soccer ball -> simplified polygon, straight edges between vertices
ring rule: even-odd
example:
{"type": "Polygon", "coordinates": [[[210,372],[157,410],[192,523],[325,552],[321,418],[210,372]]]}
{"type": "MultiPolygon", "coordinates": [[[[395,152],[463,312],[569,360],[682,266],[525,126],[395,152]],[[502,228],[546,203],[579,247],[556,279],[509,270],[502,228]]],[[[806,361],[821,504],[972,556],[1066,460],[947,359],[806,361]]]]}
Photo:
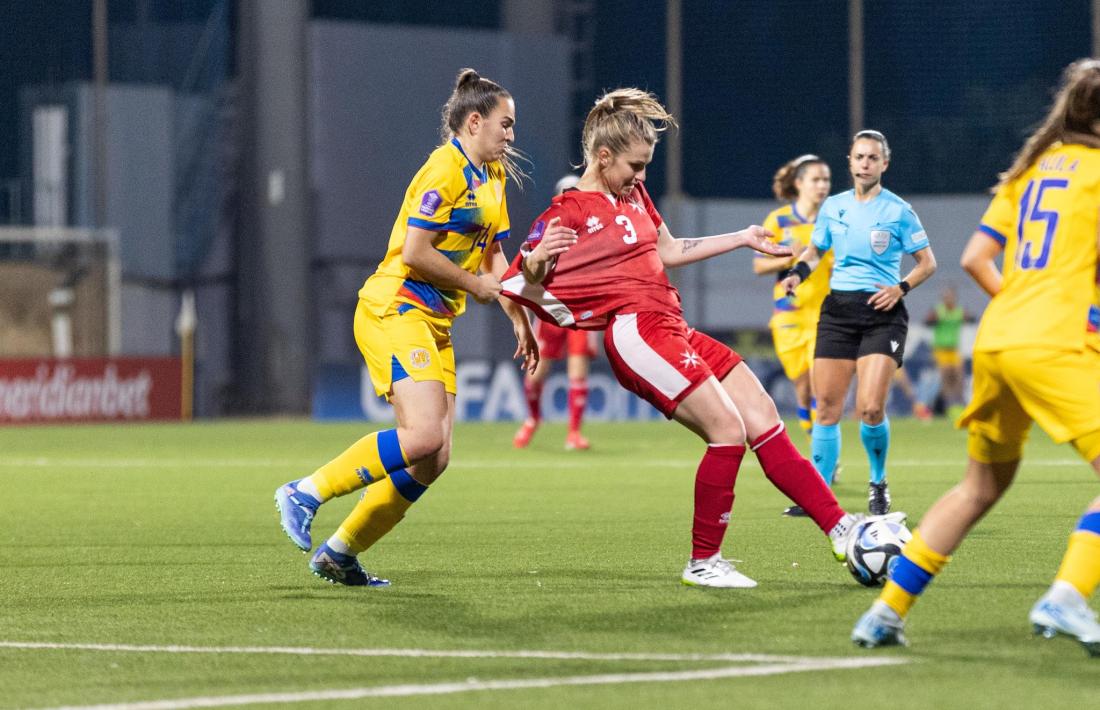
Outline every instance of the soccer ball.
{"type": "Polygon", "coordinates": [[[849,540],[846,552],[846,564],[853,577],[861,584],[869,587],[880,586],[885,582],[903,547],[912,537],[911,532],[902,524],[879,519],[859,524],[849,540]]]}

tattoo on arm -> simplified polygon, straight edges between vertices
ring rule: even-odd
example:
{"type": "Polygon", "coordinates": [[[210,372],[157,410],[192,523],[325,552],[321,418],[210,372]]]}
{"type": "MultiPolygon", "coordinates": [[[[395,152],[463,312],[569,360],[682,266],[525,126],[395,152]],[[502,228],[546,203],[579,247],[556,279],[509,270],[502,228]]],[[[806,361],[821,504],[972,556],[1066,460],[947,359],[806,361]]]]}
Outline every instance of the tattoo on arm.
{"type": "Polygon", "coordinates": [[[681,241],[682,249],[682,253],[686,253],[694,249],[700,245],[702,241],[701,239],[685,239],[681,241]]]}

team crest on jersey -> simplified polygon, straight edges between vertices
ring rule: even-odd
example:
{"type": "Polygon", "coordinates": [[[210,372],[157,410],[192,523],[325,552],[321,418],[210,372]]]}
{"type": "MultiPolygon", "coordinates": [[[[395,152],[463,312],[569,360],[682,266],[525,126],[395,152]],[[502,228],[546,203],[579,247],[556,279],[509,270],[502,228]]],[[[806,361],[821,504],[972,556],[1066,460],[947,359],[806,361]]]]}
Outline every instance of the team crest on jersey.
{"type": "Polygon", "coordinates": [[[890,242],[891,232],[883,230],[872,230],[870,233],[870,241],[872,249],[874,253],[880,255],[886,252],[890,242]]]}
{"type": "Polygon", "coordinates": [[[586,221],[587,234],[592,234],[605,228],[597,215],[591,215],[586,221]]]}
{"type": "Polygon", "coordinates": [[[434,216],[442,202],[442,198],[438,191],[434,189],[425,193],[422,197],[421,203],[418,210],[420,214],[430,217],[434,216]]]}
{"type": "Polygon", "coordinates": [[[409,359],[411,367],[415,369],[423,369],[431,363],[430,354],[426,349],[421,348],[413,350],[409,353],[409,359]]]}

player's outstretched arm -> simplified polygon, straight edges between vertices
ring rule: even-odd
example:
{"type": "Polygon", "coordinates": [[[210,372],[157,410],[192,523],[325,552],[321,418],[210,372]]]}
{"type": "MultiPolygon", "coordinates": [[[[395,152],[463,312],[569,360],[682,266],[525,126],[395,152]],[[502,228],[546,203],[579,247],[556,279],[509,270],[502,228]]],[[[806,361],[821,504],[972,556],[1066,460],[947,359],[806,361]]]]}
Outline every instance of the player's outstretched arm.
{"type": "Polygon", "coordinates": [[[662,224],[659,229],[657,249],[662,262],[667,267],[674,267],[692,263],[741,248],[748,248],[771,256],[788,257],[792,255],[791,247],[780,245],[769,238],[775,235],[756,224],[736,232],[697,238],[684,238],[678,239],[672,236],[666,224],[662,224]]]}
{"type": "Polygon", "coordinates": [[[496,299],[502,290],[499,280],[491,274],[474,275],[454,264],[433,246],[433,241],[438,235],[434,232],[416,227],[408,227],[405,242],[402,249],[402,258],[405,264],[416,272],[419,277],[438,287],[446,289],[462,289],[479,302],[486,303],[496,299]]]}
{"type": "MultiPolygon", "coordinates": [[[[497,300],[512,323],[517,342],[517,348],[512,359],[523,359],[522,367],[525,371],[533,373],[540,359],[538,345],[525,309],[521,306],[508,298],[502,298],[497,300]]],[[[509,263],[503,252],[500,243],[494,242],[488,248],[481,268],[499,281],[508,268],[509,263]]]]}

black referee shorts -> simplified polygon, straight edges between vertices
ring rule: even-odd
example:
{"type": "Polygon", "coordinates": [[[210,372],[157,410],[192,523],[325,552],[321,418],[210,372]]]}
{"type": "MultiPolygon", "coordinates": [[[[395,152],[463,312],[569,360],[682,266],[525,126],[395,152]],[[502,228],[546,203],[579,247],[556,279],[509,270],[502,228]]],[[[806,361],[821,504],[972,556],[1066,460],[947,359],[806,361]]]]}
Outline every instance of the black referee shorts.
{"type": "Polygon", "coordinates": [[[833,291],[826,297],[821,309],[815,349],[815,358],[824,358],[854,360],[868,354],[882,354],[892,357],[898,365],[902,364],[908,327],[908,313],[902,299],[891,311],[879,311],[866,304],[873,292],[833,291]]]}

